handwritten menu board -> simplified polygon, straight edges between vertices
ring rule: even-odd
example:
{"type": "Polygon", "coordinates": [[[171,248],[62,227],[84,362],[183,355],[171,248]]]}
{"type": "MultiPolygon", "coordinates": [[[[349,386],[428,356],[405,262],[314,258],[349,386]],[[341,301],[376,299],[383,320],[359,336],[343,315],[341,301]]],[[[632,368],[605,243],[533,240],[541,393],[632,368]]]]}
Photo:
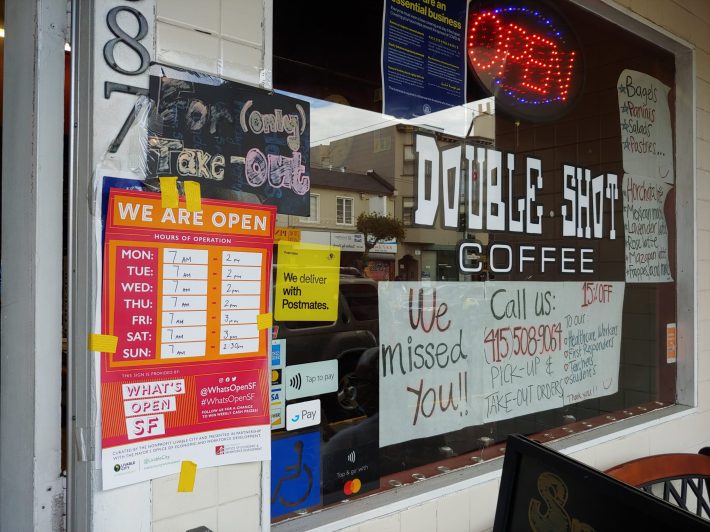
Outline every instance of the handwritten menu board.
{"type": "Polygon", "coordinates": [[[669,261],[668,230],[664,212],[664,203],[672,186],[659,179],[651,179],[627,174],[623,176],[622,188],[625,244],[626,283],[647,282],[673,282],[669,261]]]}
{"type": "Polygon", "coordinates": [[[672,131],[668,98],[670,88],[653,77],[641,72],[626,69],[621,72],[617,83],[623,162],[625,173],[661,180],[672,184],[674,179],[672,131]]]}
{"type": "Polygon", "coordinates": [[[380,282],[379,287],[380,342],[380,447],[407,441],[414,432],[419,437],[432,436],[487,422],[511,418],[615,393],[618,389],[621,322],[625,283],[611,282],[533,283],[529,282],[450,283],[380,282]]]}
{"type": "Polygon", "coordinates": [[[668,230],[663,208],[666,197],[674,182],[673,146],[669,102],[669,87],[645,73],[627,69],[621,72],[617,82],[624,174],[622,190],[624,209],[626,283],[652,283],[672,281],[668,252],[668,230]]]}
{"type": "Polygon", "coordinates": [[[203,199],[201,211],[162,207],[160,194],[113,189],[108,199],[104,245],[103,334],[117,337],[116,352],[101,354],[102,463],[104,490],[178,471],[182,460],[190,460],[202,467],[269,458],[268,330],[257,328],[258,315],[268,312],[275,208],[203,199]]]}

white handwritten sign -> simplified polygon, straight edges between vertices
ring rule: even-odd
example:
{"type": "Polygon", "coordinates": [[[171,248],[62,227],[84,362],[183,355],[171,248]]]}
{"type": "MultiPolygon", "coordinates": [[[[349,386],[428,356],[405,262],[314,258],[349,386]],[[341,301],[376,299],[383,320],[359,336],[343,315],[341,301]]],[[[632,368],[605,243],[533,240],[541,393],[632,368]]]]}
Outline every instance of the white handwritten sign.
{"type": "Polygon", "coordinates": [[[624,282],[572,282],[568,283],[486,283],[487,314],[483,320],[483,360],[478,363],[483,373],[484,402],[483,422],[506,419],[612,394],[618,390],[622,312],[624,293],[624,282]]]}
{"type": "Polygon", "coordinates": [[[623,162],[623,166],[626,173],[660,179],[668,183],[674,182],[672,133],[668,100],[669,87],[647,74],[627,69],[621,72],[617,83],[623,162]]]}
{"type": "Polygon", "coordinates": [[[670,269],[668,249],[668,230],[664,213],[664,203],[671,186],[660,179],[652,179],[626,174],[623,178],[622,192],[625,235],[625,251],[626,283],[652,283],[673,281],[670,269]]]}
{"type": "Polygon", "coordinates": [[[380,447],[418,438],[432,436],[491,421],[506,419],[615,393],[618,389],[619,362],[624,282],[535,283],[527,282],[486,283],[451,283],[381,282],[379,286],[380,330],[380,447]]]}
{"type": "Polygon", "coordinates": [[[471,372],[475,345],[469,330],[470,320],[462,319],[467,307],[474,313],[485,297],[483,283],[468,283],[466,292],[461,290],[462,285],[454,283],[379,282],[380,339],[380,446],[411,440],[412,430],[416,430],[416,437],[425,437],[452,431],[467,425],[472,412],[475,377],[471,372]]]}

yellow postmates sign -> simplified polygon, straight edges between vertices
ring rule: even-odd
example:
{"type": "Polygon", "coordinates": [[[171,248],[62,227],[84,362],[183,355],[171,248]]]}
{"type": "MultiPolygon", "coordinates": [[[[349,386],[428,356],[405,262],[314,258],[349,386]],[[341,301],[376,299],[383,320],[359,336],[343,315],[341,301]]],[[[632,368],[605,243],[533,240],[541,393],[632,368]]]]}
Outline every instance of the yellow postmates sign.
{"type": "Polygon", "coordinates": [[[337,320],[340,255],[340,248],[307,243],[292,242],[281,240],[278,245],[278,259],[274,309],[275,319],[279,321],[333,321],[337,320]]]}

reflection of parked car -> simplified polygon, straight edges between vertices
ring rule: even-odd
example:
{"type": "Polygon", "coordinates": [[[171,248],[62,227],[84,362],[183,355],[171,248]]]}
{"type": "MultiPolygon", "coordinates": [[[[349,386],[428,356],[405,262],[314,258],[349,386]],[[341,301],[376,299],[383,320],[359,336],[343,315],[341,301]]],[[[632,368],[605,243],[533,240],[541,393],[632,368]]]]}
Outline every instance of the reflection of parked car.
{"type": "Polygon", "coordinates": [[[367,349],[378,345],[378,310],[377,283],[365,277],[355,268],[341,268],[340,273],[338,314],[335,322],[294,321],[274,322],[278,326],[277,339],[286,339],[287,365],[291,365],[335,359],[339,360],[339,385],[337,394],[329,394],[323,397],[323,412],[329,421],[343,419],[361,414],[357,402],[357,392],[349,377],[354,370],[361,354],[367,349]]]}

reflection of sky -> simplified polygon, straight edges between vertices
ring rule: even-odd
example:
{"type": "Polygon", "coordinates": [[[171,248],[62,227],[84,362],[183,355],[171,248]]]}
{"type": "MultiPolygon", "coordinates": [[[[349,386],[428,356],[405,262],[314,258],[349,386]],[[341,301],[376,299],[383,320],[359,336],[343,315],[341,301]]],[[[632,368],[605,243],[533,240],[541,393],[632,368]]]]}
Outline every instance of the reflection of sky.
{"type": "MultiPolygon", "coordinates": [[[[465,136],[474,117],[478,115],[478,107],[481,103],[483,113],[486,113],[486,104],[490,104],[490,111],[493,112],[493,98],[488,98],[447,109],[412,119],[402,119],[380,113],[365,110],[284,91],[275,92],[306,101],[311,105],[311,124],[310,131],[311,145],[327,144],[335,140],[398,124],[407,124],[430,128],[436,131],[459,137],[465,136]]],[[[473,129],[470,134],[472,136],[476,134],[473,129]]]]}

